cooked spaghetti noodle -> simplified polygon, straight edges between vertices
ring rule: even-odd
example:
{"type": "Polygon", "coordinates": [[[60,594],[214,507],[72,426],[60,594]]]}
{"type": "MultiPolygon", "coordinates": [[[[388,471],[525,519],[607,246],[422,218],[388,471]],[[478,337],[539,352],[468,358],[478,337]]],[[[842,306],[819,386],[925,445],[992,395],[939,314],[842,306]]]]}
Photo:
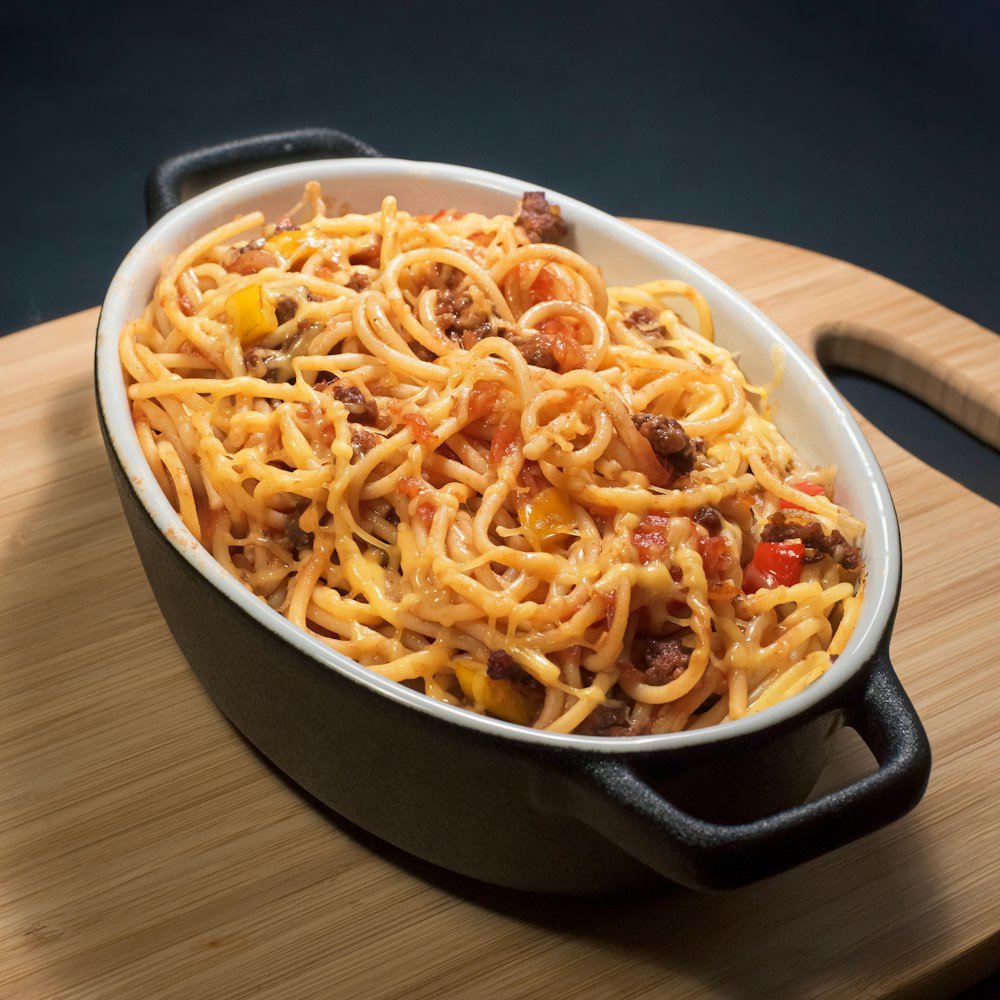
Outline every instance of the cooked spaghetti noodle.
{"type": "Polygon", "coordinates": [[[154,474],[190,532],[251,592],[333,649],[390,678],[454,705],[553,732],[628,736],[706,726],[764,709],[813,683],[843,649],[858,614],[863,589],[859,522],[832,500],[834,470],[808,468],[769,419],[769,387],[749,384],[731,354],[714,342],[711,312],[696,288],[668,279],[634,287],[606,287],[598,268],[558,242],[566,232],[558,211],[538,192],[527,193],[510,217],[442,211],[433,217],[407,214],[388,196],[376,214],[331,213],[317,184],[310,183],[301,202],[276,223],[252,213],[210,232],[166,263],[151,304],[121,332],[120,349],[137,436],[154,474]]]}

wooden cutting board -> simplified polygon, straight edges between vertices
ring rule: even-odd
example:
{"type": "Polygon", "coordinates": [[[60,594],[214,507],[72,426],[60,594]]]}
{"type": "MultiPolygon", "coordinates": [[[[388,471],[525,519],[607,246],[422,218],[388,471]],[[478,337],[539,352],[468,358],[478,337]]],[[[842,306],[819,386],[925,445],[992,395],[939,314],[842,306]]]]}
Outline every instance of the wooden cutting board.
{"type": "MultiPolygon", "coordinates": [[[[474,883],[413,860],[310,804],[255,754],[209,702],[172,642],[148,589],[119,507],[97,428],[90,367],[96,308],[0,340],[0,457],[0,653],[0,996],[21,998],[440,997],[741,997],[945,997],[1000,968],[1000,579],[1000,510],[906,452],[862,420],[890,483],[902,522],[905,578],[891,657],[928,730],[936,760],[927,795],[915,812],[886,830],[791,872],[728,894],[704,895],[657,883],[648,894],[586,900],[536,897],[474,883]]],[[[751,237],[674,224],[641,223],[741,290],[809,350],[818,324],[841,323],[822,343],[825,354],[878,368],[990,437],[997,434],[1000,338],[909,290],[842,262],[751,237]]],[[[860,774],[872,764],[866,748],[846,736],[820,785],[827,788],[860,774]]]]}

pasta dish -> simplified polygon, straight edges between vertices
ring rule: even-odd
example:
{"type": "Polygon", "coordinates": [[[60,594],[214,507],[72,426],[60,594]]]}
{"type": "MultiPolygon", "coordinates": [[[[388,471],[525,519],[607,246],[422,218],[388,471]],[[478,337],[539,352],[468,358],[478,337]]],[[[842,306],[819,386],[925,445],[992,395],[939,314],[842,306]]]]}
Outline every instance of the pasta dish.
{"type": "Polygon", "coordinates": [[[834,500],[835,469],[808,467],[771,421],[773,386],[748,383],[732,354],[715,342],[712,313],[696,287],[669,278],[631,287],[608,287],[597,265],[571,250],[562,214],[539,192],[527,192],[507,216],[442,210],[433,215],[408,214],[390,196],[370,215],[339,208],[312,182],[298,204],[277,220],[249,213],[208,233],[165,263],[151,303],[121,331],[120,348],[136,434],[154,475],[191,533],[252,593],[331,648],[385,676],[452,705],[543,730],[601,736],[633,736],[709,726],[759,711],[800,691],[821,676],[846,646],[863,598],[862,524],[834,500]]]}

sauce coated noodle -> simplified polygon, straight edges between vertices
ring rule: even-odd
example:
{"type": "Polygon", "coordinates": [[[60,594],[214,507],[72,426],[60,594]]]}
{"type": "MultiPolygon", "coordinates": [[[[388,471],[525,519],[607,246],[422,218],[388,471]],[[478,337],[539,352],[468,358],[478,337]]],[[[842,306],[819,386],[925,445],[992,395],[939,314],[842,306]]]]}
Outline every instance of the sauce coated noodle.
{"type": "Polygon", "coordinates": [[[851,634],[862,596],[861,524],[833,501],[834,469],[805,467],[768,417],[768,388],[749,384],[731,354],[714,342],[711,311],[695,287],[667,279],[633,287],[606,287],[598,268],[561,244],[567,228],[542,194],[528,192],[508,217],[444,211],[432,216],[407,215],[387,196],[379,213],[332,213],[314,182],[297,205],[279,221],[249,214],[204,236],[166,264],[151,304],[121,332],[120,348],[136,432],[153,472],[190,531],[253,593],[338,652],[441,701],[548,731],[625,736],[703,727],[760,710],[801,690],[825,672],[851,634]]]}

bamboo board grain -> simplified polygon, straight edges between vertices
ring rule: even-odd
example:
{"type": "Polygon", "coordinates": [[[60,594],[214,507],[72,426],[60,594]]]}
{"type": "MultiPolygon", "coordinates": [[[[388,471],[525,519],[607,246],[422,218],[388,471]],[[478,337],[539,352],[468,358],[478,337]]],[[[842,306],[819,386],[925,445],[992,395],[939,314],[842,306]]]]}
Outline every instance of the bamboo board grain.
{"type": "MultiPolygon", "coordinates": [[[[268,767],[215,710],[184,663],[157,611],[132,547],[99,439],[92,395],[91,355],[96,309],[0,340],[0,367],[6,382],[0,405],[0,866],[0,996],[25,998],[549,997],[946,997],[1000,967],[1000,747],[993,738],[1000,707],[1000,578],[988,565],[1000,547],[1000,510],[919,461],[863,421],[900,510],[905,558],[902,599],[891,651],[898,671],[927,727],[936,758],[927,796],[914,813],[886,830],[789,873],[728,894],[702,895],[663,885],[646,895],[587,900],[534,897],[474,883],[410,859],[310,804],[268,767]]],[[[749,297],[809,350],[820,324],[845,323],[855,337],[848,349],[881,365],[892,355],[902,384],[933,361],[939,373],[924,384],[959,409],[975,395],[969,419],[988,435],[1000,376],[1000,342],[995,335],[904,288],[839,261],[746,236],[666,223],[640,224],[712,269],[749,297]]],[[[868,751],[846,737],[821,784],[829,788],[869,767],[868,751]]]]}

